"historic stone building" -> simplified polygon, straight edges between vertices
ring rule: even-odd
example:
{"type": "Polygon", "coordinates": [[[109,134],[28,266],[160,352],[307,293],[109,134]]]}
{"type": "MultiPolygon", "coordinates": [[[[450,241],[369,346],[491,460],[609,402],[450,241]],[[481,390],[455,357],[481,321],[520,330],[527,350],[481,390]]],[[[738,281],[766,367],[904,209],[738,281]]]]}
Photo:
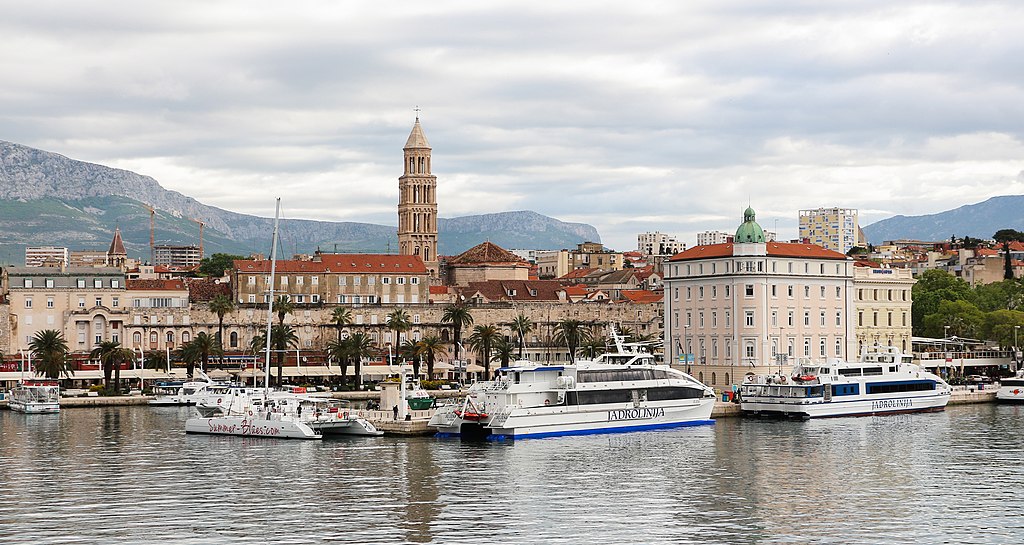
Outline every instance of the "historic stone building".
{"type": "Polygon", "coordinates": [[[854,357],[853,294],[853,262],[844,255],[815,245],[767,242],[764,232],[756,222],[754,211],[748,207],[733,242],[693,247],[675,256],[667,263],[665,280],[666,356],[669,361],[686,363],[700,380],[717,387],[738,383],[747,372],[763,372],[792,364],[799,357],[821,362],[832,357],[854,357]]]}
{"type": "Polygon", "coordinates": [[[433,278],[438,277],[436,176],[431,174],[431,148],[423,132],[417,115],[414,126],[404,148],[404,173],[399,179],[398,232],[399,255],[418,256],[426,266],[429,275],[433,278]]]}
{"type": "Polygon", "coordinates": [[[481,282],[493,280],[528,280],[530,271],[529,263],[512,253],[490,242],[484,242],[448,260],[446,272],[448,285],[457,286],[464,286],[472,282],[481,282]]]}
{"type": "Polygon", "coordinates": [[[899,269],[863,266],[856,266],[854,270],[855,305],[857,314],[856,329],[857,353],[850,356],[859,356],[865,349],[875,345],[895,346],[906,352],[911,350],[912,326],[911,322],[912,288],[915,282],[910,269],[899,269]]]}

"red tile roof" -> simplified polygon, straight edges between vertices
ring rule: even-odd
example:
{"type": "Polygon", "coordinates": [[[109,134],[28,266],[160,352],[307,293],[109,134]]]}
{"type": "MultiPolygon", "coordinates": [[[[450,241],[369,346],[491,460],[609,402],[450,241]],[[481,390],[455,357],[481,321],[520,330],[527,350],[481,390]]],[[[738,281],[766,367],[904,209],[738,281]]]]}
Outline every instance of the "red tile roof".
{"type": "MultiPolygon", "coordinates": [[[[801,258],[847,260],[847,255],[812,244],[800,243],[767,242],[766,247],[767,256],[801,258]]],[[[693,247],[673,256],[670,261],[683,261],[727,257],[733,256],[734,243],[717,244],[697,246],[693,247]]]]}
{"type": "Polygon", "coordinates": [[[580,269],[576,269],[558,278],[560,280],[570,280],[575,279],[582,278],[588,275],[593,272],[599,270],[595,268],[582,268],[580,269]]]}
{"type": "MultiPolygon", "coordinates": [[[[276,273],[323,273],[428,274],[421,257],[389,254],[321,254],[321,261],[278,260],[276,264],[276,273]]],[[[268,274],[270,270],[270,260],[234,260],[234,267],[239,274],[254,273],[268,274]]]]}
{"type": "Polygon", "coordinates": [[[661,302],[663,298],[663,291],[637,290],[622,290],[621,295],[624,299],[632,303],[639,304],[651,304],[661,302]]]}
{"type": "Polygon", "coordinates": [[[478,293],[489,301],[513,300],[518,301],[555,301],[560,300],[558,293],[563,287],[561,282],[554,280],[538,280],[534,281],[514,280],[492,280],[480,282],[471,282],[464,288],[453,288],[469,299],[478,293]],[[515,295],[510,295],[511,291],[515,291],[515,295]],[[537,295],[531,294],[532,289],[537,295]]]}
{"type": "Polygon", "coordinates": [[[181,291],[186,290],[185,282],[181,279],[126,279],[126,290],[153,290],[176,291],[181,291]]]}
{"type": "Polygon", "coordinates": [[[219,295],[224,295],[230,298],[232,294],[231,286],[229,282],[222,282],[218,279],[214,278],[190,278],[185,280],[188,287],[190,301],[195,302],[205,302],[210,301],[219,295]]]}
{"type": "Polygon", "coordinates": [[[433,295],[439,295],[448,293],[448,286],[440,286],[430,285],[429,288],[429,293],[433,295]]]}
{"type": "Polygon", "coordinates": [[[566,294],[572,296],[586,296],[588,293],[588,288],[584,285],[578,284],[576,285],[567,286],[563,288],[566,294]]]}
{"type": "Polygon", "coordinates": [[[520,266],[528,267],[529,263],[520,257],[488,241],[480,244],[466,251],[459,255],[448,260],[449,266],[468,266],[488,264],[512,264],[520,266]]]}

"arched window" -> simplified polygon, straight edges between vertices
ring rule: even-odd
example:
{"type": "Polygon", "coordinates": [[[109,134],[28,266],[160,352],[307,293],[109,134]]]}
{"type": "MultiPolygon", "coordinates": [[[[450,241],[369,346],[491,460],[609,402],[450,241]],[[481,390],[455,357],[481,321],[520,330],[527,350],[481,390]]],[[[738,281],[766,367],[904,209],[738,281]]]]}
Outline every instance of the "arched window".
{"type": "Polygon", "coordinates": [[[703,373],[702,371],[700,372],[699,373],[698,380],[701,382],[705,381],[704,380],[703,373]]]}
{"type": "Polygon", "coordinates": [[[184,331],[181,336],[182,345],[183,344],[190,342],[191,338],[190,334],[188,331],[184,331]]]}
{"type": "Polygon", "coordinates": [[[711,385],[716,385],[716,374],[717,373],[713,372],[711,374],[711,385]]]}
{"type": "Polygon", "coordinates": [[[230,333],[230,347],[235,348],[238,346],[238,333],[234,331],[230,333]]]}
{"type": "Polygon", "coordinates": [[[724,381],[725,380],[724,384],[728,385],[729,383],[730,385],[730,376],[728,372],[727,374],[726,372],[724,381]]]}
{"type": "Polygon", "coordinates": [[[135,332],[133,335],[133,343],[135,347],[140,347],[142,343],[142,334],[139,332],[135,332]]]}

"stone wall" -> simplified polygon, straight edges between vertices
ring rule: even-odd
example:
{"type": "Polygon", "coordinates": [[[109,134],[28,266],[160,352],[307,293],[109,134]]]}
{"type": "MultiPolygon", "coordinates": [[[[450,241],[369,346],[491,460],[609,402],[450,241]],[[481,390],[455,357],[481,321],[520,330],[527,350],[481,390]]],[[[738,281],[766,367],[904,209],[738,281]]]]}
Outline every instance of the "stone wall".
{"type": "Polygon", "coordinates": [[[0,355],[10,354],[12,351],[12,341],[11,337],[12,329],[12,323],[10,317],[10,305],[6,303],[0,303],[0,355]]]}

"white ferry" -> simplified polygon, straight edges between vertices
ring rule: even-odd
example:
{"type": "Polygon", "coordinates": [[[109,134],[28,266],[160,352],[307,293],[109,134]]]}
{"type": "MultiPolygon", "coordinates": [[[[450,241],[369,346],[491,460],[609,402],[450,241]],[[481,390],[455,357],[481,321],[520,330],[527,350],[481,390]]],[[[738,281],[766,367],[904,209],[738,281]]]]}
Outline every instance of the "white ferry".
{"type": "Polygon", "coordinates": [[[996,395],[997,401],[1004,403],[1024,403],[1024,370],[1016,372],[1018,373],[1012,378],[1001,379],[1000,383],[1000,387],[996,395]]]}
{"type": "Polygon", "coordinates": [[[681,371],[655,363],[654,356],[637,343],[624,343],[615,334],[617,352],[607,353],[592,361],[580,361],[573,365],[548,366],[519,361],[513,366],[498,369],[499,376],[492,381],[474,383],[463,403],[440,407],[428,423],[442,436],[485,437],[491,439],[514,438],[536,438],[567,435],[622,432],[712,424],[711,415],[715,400],[713,390],[681,371]]]}
{"type": "Polygon", "coordinates": [[[863,361],[857,363],[834,360],[818,365],[807,363],[797,365],[789,374],[747,375],[740,388],[741,409],[745,412],[757,414],[766,413],[806,418],[875,415],[943,410],[950,398],[951,388],[942,378],[913,364],[911,355],[905,354],[894,347],[877,347],[874,351],[865,353],[863,361]]]}
{"type": "Polygon", "coordinates": [[[157,382],[153,387],[154,398],[148,403],[153,406],[185,406],[196,405],[203,396],[208,388],[214,386],[227,386],[227,384],[215,382],[200,372],[200,377],[204,380],[183,382],[179,381],[167,381],[157,382]]]}
{"type": "Polygon", "coordinates": [[[21,382],[11,390],[9,398],[8,407],[13,411],[30,414],[51,414],[60,412],[59,397],[59,380],[28,379],[21,382]]]}

